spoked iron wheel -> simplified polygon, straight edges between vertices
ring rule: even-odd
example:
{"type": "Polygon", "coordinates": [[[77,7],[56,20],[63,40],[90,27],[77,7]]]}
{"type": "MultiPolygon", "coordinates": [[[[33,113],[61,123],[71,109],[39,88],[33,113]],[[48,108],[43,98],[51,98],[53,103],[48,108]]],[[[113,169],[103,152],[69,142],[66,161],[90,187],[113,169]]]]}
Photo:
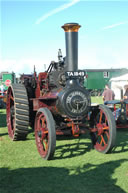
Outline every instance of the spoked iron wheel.
{"type": "Polygon", "coordinates": [[[96,117],[95,118],[95,124],[93,129],[91,129],[91,136],[92,142],[94,146],[95,149],[100,152],[105,153],[109,153],[107,152],[111,151],[115,144],[116,134],[116,126],[114,117],[111,111],[107,106],[103,105],[99,105],[99,111],[96,117]]]}
{"type": "Polygon", "coordinates": [[[13,84],[8,88],[7,97],[6,112],[7,116],[6,117],[7,121],[8,133],[11,139],[14,140],[24,140],[26,137],[28,133],[29,117],[29,107],[27,93],[25,88],[23,84],[13,84]]]}
{"type": "Polygon", "coordinates": [[[35,122],[35,136],[37,148],[40,155],[43,159],[48,160],[52,159],[52,157],[53,157],[56,145],[56,138],[55,123],[52,115],[50,111],[46,108],[40,108],[37,113],[36,115],[35,122]]]}

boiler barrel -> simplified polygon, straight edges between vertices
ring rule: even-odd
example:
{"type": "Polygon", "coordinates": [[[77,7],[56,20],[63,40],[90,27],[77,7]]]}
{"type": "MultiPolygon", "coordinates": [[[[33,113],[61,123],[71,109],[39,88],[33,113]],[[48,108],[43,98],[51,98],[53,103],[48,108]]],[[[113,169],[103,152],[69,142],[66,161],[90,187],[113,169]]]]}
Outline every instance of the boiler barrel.
{"type": "Polygon", "coordinates": [[[68,23],[66,24],[65,24],[61,27],[64,29],[65,33],[66,49],[66,58],[67,70],[70,71],[77,71],[78,69],[78,30],[81,26],[79,24],[75,23],[68,23]]]}

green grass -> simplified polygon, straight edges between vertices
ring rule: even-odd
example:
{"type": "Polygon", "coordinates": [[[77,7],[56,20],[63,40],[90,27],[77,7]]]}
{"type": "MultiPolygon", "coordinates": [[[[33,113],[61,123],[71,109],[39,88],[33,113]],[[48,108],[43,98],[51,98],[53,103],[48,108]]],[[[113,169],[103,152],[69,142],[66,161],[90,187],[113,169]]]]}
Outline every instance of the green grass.
{"type": "Polygon", "coordinates": [[[91,102],[94,103],[103,104],[103,100],[101,95],[100,97],[98,96],[94,97],[91,97],[91,102]]]}
{"type": "Polygon", "coordinates": [[[29,134],[26,141],[21,141],[13,142],[8,136],[6,122],[6,117],[5,110],[0,110],[0,192],[3,193],[124,193],[128,192],[128,129],[120,129],[117,133],[117,137],[116,146],[111,154],[102,154],[92,149],[92,145],[88,134],[80,136],[79,138],[66,137],[62,136],[57,138],[56,151],[53,160],[49,161],[44,161],[39,155],[36,148],[35,141],[33,133],[29,134]]]}

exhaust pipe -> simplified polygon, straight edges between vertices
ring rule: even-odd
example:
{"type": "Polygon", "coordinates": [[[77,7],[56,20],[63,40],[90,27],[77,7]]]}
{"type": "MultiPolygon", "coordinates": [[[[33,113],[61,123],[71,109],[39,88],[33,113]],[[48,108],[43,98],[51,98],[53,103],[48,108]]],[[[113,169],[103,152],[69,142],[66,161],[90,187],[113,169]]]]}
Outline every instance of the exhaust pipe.
{"type": "Polygon", "coordinates": [[[65,34],[66,50],[66,57],[67,71],[77,71],[78,69],[78,31],[81,26],[77,23],[67,23],[62,26],[63,30],[64,28],[65,34]]]}

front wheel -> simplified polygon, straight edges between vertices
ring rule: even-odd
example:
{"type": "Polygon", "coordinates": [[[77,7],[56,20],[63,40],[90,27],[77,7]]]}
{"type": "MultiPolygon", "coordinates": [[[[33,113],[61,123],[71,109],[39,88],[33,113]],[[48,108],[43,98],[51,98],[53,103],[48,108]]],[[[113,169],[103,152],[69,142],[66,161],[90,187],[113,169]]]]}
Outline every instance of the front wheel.
{"type": "Polygon", "coordinates": [[[40,155],[43,159],[48,160],[52,159],[55,151],[56,143],[56,138],[55,123],[52,115],[50,111],[46,108],[40,108],[37,112],[35,120],[35,136],[37,148],[40,155]]]}
{"type": "Polygon", "coordinates": [[[102,153],[107,153],[111,151],[115,144],[116,136],[116,126],[114,117],[111,111],[107,106],[103,105],[99,105],[99,109],[98,109],[97,113],[92,113],[93,118],[94,120],[94,124],[92,129],[91,127],[91,137],[94,148],[98,151],[102,153]]]}

